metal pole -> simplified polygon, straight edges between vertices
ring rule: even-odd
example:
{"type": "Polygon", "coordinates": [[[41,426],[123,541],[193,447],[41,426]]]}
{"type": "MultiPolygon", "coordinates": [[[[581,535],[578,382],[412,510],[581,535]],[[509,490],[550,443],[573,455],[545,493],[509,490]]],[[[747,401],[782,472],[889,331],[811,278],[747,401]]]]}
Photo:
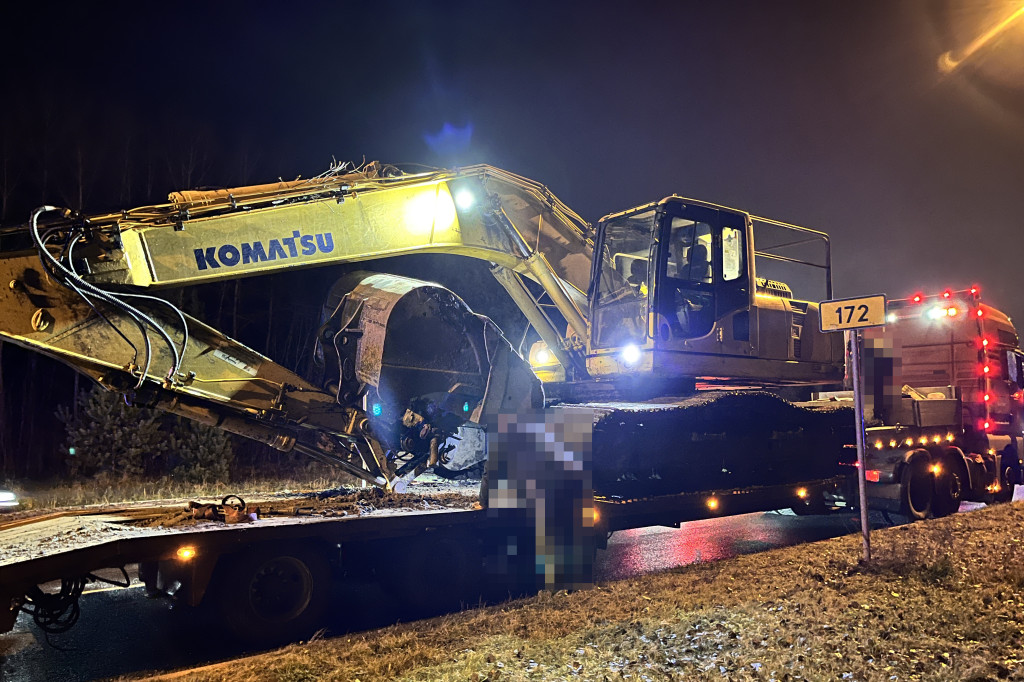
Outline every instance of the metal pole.
{"type": "Polygon", "coordinates": [[[871,560],[870,549],[870,529],[866,490],[865,467],[865,428],[863,398],[863,378],[861,364],[862,332],[858,329],[852,331],[850,336],[856,430],[856,438],[858,462],[858,477],[860,516],[863,541],[863,561],[868,564],[871,560]]]}

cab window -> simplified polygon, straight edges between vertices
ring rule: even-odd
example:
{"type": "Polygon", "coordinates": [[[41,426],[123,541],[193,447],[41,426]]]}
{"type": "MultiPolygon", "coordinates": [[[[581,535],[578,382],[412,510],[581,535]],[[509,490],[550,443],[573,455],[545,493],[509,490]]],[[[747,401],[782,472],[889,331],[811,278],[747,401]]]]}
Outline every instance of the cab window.
{"type": "Polygon", "coordinates": [[[713,245],[713,232],[710,223],[678,216],[672,216],[669,227],[665,285],[660,294],[659,310],[661,314],[663,336],[674,338],[693,338],[706,335],[711,331],[714,321],[714,299],[712,286],[714,279],[712,263],[713,245]]]}
{"type": "Polygon", "coordinates": [[[706,223],[698,222],[674,216],[671,221],[669,245],[668,276],[676,279],[710,284],[712,280],[711,255],[711,227],[706,223]]]}
{"type": "Polygon", "coordinates": [[[604,228],[594,314],[594,346],[601,348],[617,347],[630,343],[642,343],[646,337],[647,304],[651,275],[650,256],[655,223],[655,212],[651,210],[642,213],[608,220],[604,228]]]}
{"type": "Polygon", "coordinates": [[[723,258],[723,281],[734,281],[743,277],[745,273],[743,258],[743,231],[730,227],[723,227],[722,232],[723,258]]]}

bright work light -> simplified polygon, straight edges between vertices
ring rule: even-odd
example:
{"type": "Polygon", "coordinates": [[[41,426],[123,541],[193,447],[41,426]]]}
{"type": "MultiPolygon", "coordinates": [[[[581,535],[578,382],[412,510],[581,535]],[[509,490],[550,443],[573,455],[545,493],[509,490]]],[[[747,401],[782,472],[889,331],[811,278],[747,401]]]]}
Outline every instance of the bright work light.
{"type": "Polygon", "coordinates": [[[628,365],[635,365],[640,359],[641,355],[638,346],[631,344],[624,347],[621,353],[621,357],[624,363],[628,365]]]}
{"type": "Polygon", "coordinates": [[[455,197],[454,197],[456,206],[461,210],[467,210],[473,207],[476,201],[475,196],[468,190],[463,189],[456,192],[455,197]]]}

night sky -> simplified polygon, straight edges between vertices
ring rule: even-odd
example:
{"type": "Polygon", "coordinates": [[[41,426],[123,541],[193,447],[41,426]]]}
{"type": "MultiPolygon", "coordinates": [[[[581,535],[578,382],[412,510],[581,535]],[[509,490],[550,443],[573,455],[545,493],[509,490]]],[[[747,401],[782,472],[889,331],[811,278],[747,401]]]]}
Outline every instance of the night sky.
{"type": "Polygon", "coordinates": [[[940,53],[956,51],[1021,5],[1021,0],[606,3],[500,2],[152,3],[55,5],[38,1],[5,8],[0,33],[3,105],[0,186],[3,224],[23,223],[30,208],[44,202],[97,211],[163,201],[168,191],[193,186],[228,186],[318,174],[334,159],[448,166],[487,162],[542,182],[588,220],[675,192],[827,231],[832,237],[836,297],[883,293],[896,297],[981,284],[985,300],[1024,321],[1022,202],[1024,181],[1024,18],[946,76],[936,67],[940,53]]]}

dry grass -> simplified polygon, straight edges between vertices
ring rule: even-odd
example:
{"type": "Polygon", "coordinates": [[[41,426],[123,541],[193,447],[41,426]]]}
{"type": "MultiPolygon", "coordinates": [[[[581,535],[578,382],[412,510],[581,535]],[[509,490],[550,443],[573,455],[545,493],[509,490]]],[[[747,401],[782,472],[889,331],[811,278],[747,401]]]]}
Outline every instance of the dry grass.
{"type": "Polygon", "coordinates": [[[981,680],[1024,679],[1024,554],[1018,534],[1024,520],[1024,508],[1020,502],[872,533],[874,563],[861,567],[859,534],[689,567],[573,593],[541,594],[534,598],[360,634],[319,640],[174,678],[212,681],[394,680],[720,680],[981,680]]]}
{"type": "Polygon", "coordinates": [[[352,477],[327,467],[313,466],[289,478],[274,477],[252,478],[227,483],[217,482],[198,484],[179,482],[172,479],[146,480],[99,477],[95,480],[48,484],[8,484],[4,486],[18,494],[22,510],[36,510],[151,501],[208,498],[218,498],[230,494],[254,497],[298,491],[325,490],[352,483],[352,477]]]}

